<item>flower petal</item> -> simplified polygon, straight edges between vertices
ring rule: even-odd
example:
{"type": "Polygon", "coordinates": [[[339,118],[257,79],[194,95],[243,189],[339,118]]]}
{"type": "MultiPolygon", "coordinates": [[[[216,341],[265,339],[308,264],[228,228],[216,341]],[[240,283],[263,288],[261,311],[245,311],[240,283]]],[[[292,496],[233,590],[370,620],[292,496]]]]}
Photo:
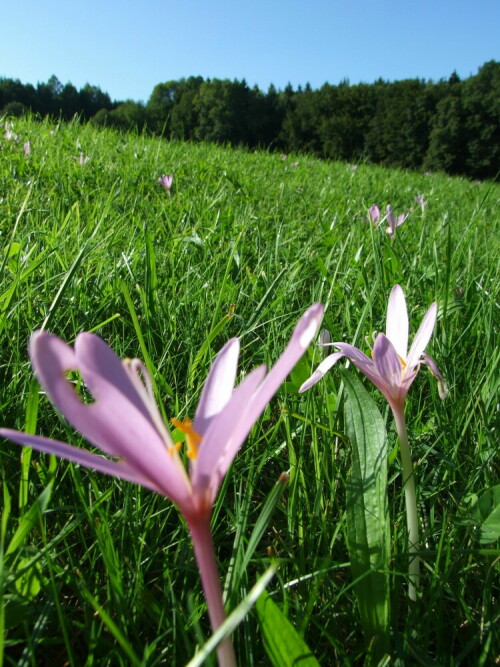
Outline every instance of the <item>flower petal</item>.
{"type": "Polygon", "coordinates": [[[253,395],[264,377],[267,368],[263,365],[251,372],[240,384],[235,390],[225,409],[218,414],[211,422],[205,435],[199,447],[198,456],[191,468],[191,480],[195,493],[210,488],[212,502],[222,480],[238,450],[256,421],[250,420],[245,416],[253,395]]]}
{"type": "Polygon", "coordinates": [[[380,211],[377,205],[373,204],[370,208],[369,210],[369,214],[372,222],[374,226],[378,226],[378,224],[380,220],[380,211]]]}
{"type": "Polygon", "coordinates": [[[447,398],[449,391],[447,384],[445,381],[434,360],[431,356],[425,353],[421,356],[423,356],[422,363],[426,364],[431,372],[436,378],[438,381],[438,392],[441,400],[445,400],[447,398]]]}
{"type": "Polygon", "coordinates": [[[408,216],[407,212],[406,214],[400,214],[397,219],[396,224],[395,226],[398,227],[404,223],[408,216]]]}
{"type": "Polygon", "coordinates": [[[400,358],[406,361],[408,343],[409,325],[406,303],[403,291],[399,285],[395,285],[391,291],[388,304],[386,322],[386,336],[391,342],[400,358]]]}
{"type": "Polygon", "coordinates": [[[25,445],[41,452],[55,455],[66,460],[73,462],[103,473],[136,483],[159,493],[163,493],[160,489],[153,485],[150,480],[143,477],[125,463],[112,461],[87,451],[59,441],[40,436],[32,435],[5,428],[0,428],[0,436],[22,445],[25,445]]]}
{"type": "Polygon", "coordinates": [[[205,433],[212,419],[223,409],[230,399],[233,392],[236,376],[240,344],[236,337],[227,342],[217,355],[212,365],[204,385],[195,416],[193,426],[195,431],[201,435],[205,433]]]}
{"type": "Polygon", "coordinates": [[[376,339],[374,344],[373,353],[374,363],[380,377],[383,381],[386,389],[392,398],[397,398],[402,388],[403,376],[403,367],[400,357],[391,341],[383,334],[379,334],[376,339]]]}
{"type": "Polygon", "coordinates": [[[408,368],[412,368],[417,365],[433,333],[437,315],[437,305],[435,301],[427,311],[414,339],[407,357],[407,362],[408,368]]]}
{"type": "Polygon", "coordinates": [[[303,393],[317,383],[339,359],[345,356],[343,352],[336,352],[326,357],[319,365],[310,377],[303,383],[299,389],[299,393],[303,393]]]}

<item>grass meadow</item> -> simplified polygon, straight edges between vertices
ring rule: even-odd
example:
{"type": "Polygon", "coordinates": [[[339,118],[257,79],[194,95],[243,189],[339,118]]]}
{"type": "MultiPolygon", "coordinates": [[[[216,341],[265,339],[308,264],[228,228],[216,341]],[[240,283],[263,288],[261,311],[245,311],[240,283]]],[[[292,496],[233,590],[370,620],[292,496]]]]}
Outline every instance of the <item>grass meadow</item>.
{"type": "MultiPolygon", "coordinates": [[[[277,360],[300,316],[312,302],[321,301],[332,340],[350,342],[368,351],[365,336],[384,329],[388,296],[394,284],[401,284],[408,302],[411,337],[432,301],[438,302],[438,321],[428,349],[446,378],[450,396],[441,402],[433,377],[423,368],[408,394],[406,415],[417,484],[423,558],[422,577],[417,603],[407,604],[406,522],[396,435],[389,408],[378,390],[353,369],[383,414],[388,432],[388,487],[391,539],[391,649],[383,664],[418,665],[488,665],[500,661],[498,586],[499,557],[498,530],[498,285],[500,185],[358,164],[357,168],[315,159],[201,144],[171,143],[149,136],[94,129],[89,125],[41,123],[30,118],[13,122],[18,141],[0,137],[0,425],[89,447],[57,414],[35,380],[27,354],[29,335],[41,326],[71,343],[80,331],[96,332],[122,357],[148,358],[167,417],[192,416],[212,359],[229,337],[241,337],[240,373],[277,360]],[[384,225],[375,230],[367,216],[373,203],[411,214],[391,242],[384,225]],[[170,194],[157,182],[162,173],[174,175],[170,194]],[[426,209],[416,202],[417,195],[425,196],[426,209]]],[[[189,533],[173,503],[145,489],[1,440],[2,497],[0,595],[1,662],[6,665],[186,665],[211,634],[189,533]]],[[[346,487],[352,459],[344,422],[343,374],[336,367],[310,391],[298,395],[297,388],[324,354],[314,343],[253,429],[224,480],[212,517],[213,535],[228,611],[235,609],[273,562],[278,570],[265,589],[276,605],[276,617],[268,623],[252,607],[232,634],[239,665],[357,665],[371,662],[359,615],[346,543],[346,487]],[[292,627],[290,643],[300,636],[310,652],[299,662],[273,652],[269,635],[285,633],[292,627]]]]}

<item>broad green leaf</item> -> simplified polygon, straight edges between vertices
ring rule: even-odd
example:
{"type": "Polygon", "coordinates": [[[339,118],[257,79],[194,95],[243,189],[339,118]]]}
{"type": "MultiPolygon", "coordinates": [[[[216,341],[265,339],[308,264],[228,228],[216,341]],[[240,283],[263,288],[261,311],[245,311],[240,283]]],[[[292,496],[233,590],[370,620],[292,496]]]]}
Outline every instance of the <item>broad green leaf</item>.
{"type": "Polygon", "coordinates": [[[352,447],[352,470],[347,483],[347,525],[348,547],[356,594],[365,636],[370,646],[370,654],[374,657],[380,657],[389,647],[389,611],[390,593],[389,584],[390,530],[387,495],[387,441],[384,421],[373,400],[355,375],[347,371],[343,373],[346,388],[345,414],[346,428],[352,447]]]}
{"type": "Polygon", "coordinates": [[[271,664],[275,667],[290,667],[294,666],[307,667],[320,667],[318,662],[307,645],[287,618],[266,592],[263,592],[258,599],[256,607],[260,626],[263,634],[264,646],[271,664]]]}
{"type": "Polygon", "coordinates": [[[500,485],[496,485],[483,493],[479,499],[477,507],[479,511],[481,523],[480,530],[480,543],[485,544],[497,541],[500,537],[500,485]]]}

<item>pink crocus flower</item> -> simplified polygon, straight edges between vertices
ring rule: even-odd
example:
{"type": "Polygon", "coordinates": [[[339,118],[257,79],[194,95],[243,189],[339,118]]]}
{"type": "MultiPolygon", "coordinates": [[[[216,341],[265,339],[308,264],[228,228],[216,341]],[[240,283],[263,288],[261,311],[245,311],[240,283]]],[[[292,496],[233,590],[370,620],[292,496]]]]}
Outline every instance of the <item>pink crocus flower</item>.
{"type": "Polygon", "coordinates": [[[408,352],[409,323],[406,302],[402,288],[397,284],[391,291],[388,305],[386,323],[386,334],[380,333],[375,338],[371,358],[352,345],[340,341],[329,344],[341,350],[325,358],[311,376],[300,388],[298,392],[304,392],[321,379],[329,369],[343,357],[347,357],[382,393],[390,405],[396,424],[400,447],[406,504],[410,558],[409,573],[409,598],[415,601],[419,572],[419,536],[415,486],[404,413],[404,403],[410,387],[417,375],[421,364],[426,365],[438,381],[438,388],[441,399],[445,398],[447,394],[446,384],[435,362],[425,351],[434,329],[437,313],[437,304],[433,303],[427,311],[408,352]]]}
{"type": "Polygon", "coordinates": [[[371,358],[352,345],[341,342],[328,343],[341,350],[329,356],[321,363],[312,375],[300,388],[300,392],[306,391],[322,378],[329,369],[343,357],[350,359],[381,391],[394,411],[402,409],[407,393],[417,374],[421,364],[426,364],[438,380],[440,395],[443,399],[446,395],[446,386],[434,360],[424,352],[432,334],[436,320],[437,304],[433,303],[428,310],[414,339],[409,351],[407,351],[409,329],[406,302],[402,288],[397,284],[391,291],[388,305],[386,323],[386,334],[380,333],[375,338],[371,358]]]}
{"type": "MultiPolygon", "coordinates": [[[[189,464],[187,470],[180,454],[180,444],[174,442],[155,401],[152,382],[143,363],[137,359],[123,361],[96,335],[89,333],[78,334],[73,348],[54,335],[42,331],[33,334],[30,341],[30,357],[37,376],[53,404],[72,426],[110,458],[46,437],[0,428],[0,435],[13,441],[113,476],[139,484],[172,500],[183,514],[190,531],[213,631],[226,619],[210,529],[212,507],[222,481],[244,440],[274,394],[310,344],[320,325],[323,309],[319,303],[308,309],[299,321],[284,352],[268,373],[263,365],[250,373],[234,388],[240,344],[236,337],[228,341],[216,356],[203,388],[193,422],[186,418],[182,421],[172,420],[174,426],[185,434],[189,464]],[[77,370],[95,401],[89,403],[83,401],[65,374],[77,370]]],[[[229,639],[219,645],[218,656],[221,665],[235,665],[233,649],[229,639]]]]}
{"type": "Polygon", "coordinates": [[[393,241],[395,237],[395,232],[396,228],[403,224],[407,218],[409,214],[400,214],[396,219],[394,216],[392,206],[389,204],[387,207],[387,213],[386,217],[388,221],[389,225],[386,231],[390,234],[391,241],[393,241]]]}
{"type": "Polygon", "coordinates": [[[280,161],[285,161],[287,158],[287,154],[281,154],[280,157],[280,161]]]}
{"type": "Polygon", "coordinates": [[[380,212],[379,207],[375,204],[374,204],[370,207],[369,211],[369,215],[372,223],[376,228],[380,223],[380,212]]]}
{"type": "Polygon", "coordinates": [[[170,192],[173,180],[173,176],[172,174],[168,175],[164,174],[162,176],[158,178],[158,182],[169,192],[170,192]]]}
{"type": "Polygon", "coordinates": [[[24,143],[23,148],[25,156],[27,157],[30,155],[31,149],[30,142],[29,140],[24,143]]]}

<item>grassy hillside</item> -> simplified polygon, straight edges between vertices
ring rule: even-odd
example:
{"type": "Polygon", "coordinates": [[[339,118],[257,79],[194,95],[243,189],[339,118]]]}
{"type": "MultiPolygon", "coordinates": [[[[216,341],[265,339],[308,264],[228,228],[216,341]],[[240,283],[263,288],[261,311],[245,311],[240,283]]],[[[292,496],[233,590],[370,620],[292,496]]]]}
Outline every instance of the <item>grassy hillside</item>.
{"type": "MultiPolygon", "coordinates": [[[[413,335],[430,303],[438,301],[438,321],[429,348],[450,385],[450,396],[442,403],[427,371],[422,371],[408,394],[406,414],[417,478],[422,540],[426,553],[421,591],[409,614],[405,591],[406,527],[396,435],[385,400],[366,380],[365,385],[388,422],[391,539],[392,655],[407,664],[488,664],[500,650],[494,626],[498,607],[498,541],[486,539],[480,524],[490,513],[483,493],[498,483],[498,273],[500,186],[444,176],[323,162],[313,159],[176,143],[71,124],[54,125],[25,120],[13,124],[17,140],[0,135],[0,424],[84,446],[84,440],[58,416],[35,381],[26,353],[29,334],[42,326],[71,343],[80,331],[95,331],[123,357],[150,357],[159,397],[168,417],[192,416],[214,354],[233,335],[241,338],[240,372],[277,361],[298,318],[312,302],[322,301],[332,340],[349,342],[368,350],[363,337],[384,329],[388,294],[397,282],[405,289],[413,335]],[[376,230],[367,220],[371,204],[411,213],[391,243],[384,224],[376,230]],[[156,181],[163,173],[175,175],[170,194],[156,181]],[[416,202],[416,195],[425,195],[425,210],[416,202]]],[[[141,665],[185,664],[211,633],[188,532],[172,502],[148,490],[0,441],[3,497],[0,630],[4,632],[4,664],[141,665]]],[[[213,514],[213,534],[230,611],[237,605],[274,558],[280,568],[266,589],[323,665],[360,664],[367,655],[349,568],[345,526],[345,490],[352,455],[344,424],[342,376],[335,368],[323,382],[300,396],[292,382],[281,389],[242,447],[223,485],[213,514]],[[289,475],[289,483],[276,499],[275,484],[283,471],[289,475]],[[255,526],[263,535],[256,545],[250,538],[255,526]]],[[[233,636],[240,665],[269,664],[258,616],[251,610],[233,636]]],[[[323,354],[314,344],[296,374],[304,379],[323,354]]]]}

